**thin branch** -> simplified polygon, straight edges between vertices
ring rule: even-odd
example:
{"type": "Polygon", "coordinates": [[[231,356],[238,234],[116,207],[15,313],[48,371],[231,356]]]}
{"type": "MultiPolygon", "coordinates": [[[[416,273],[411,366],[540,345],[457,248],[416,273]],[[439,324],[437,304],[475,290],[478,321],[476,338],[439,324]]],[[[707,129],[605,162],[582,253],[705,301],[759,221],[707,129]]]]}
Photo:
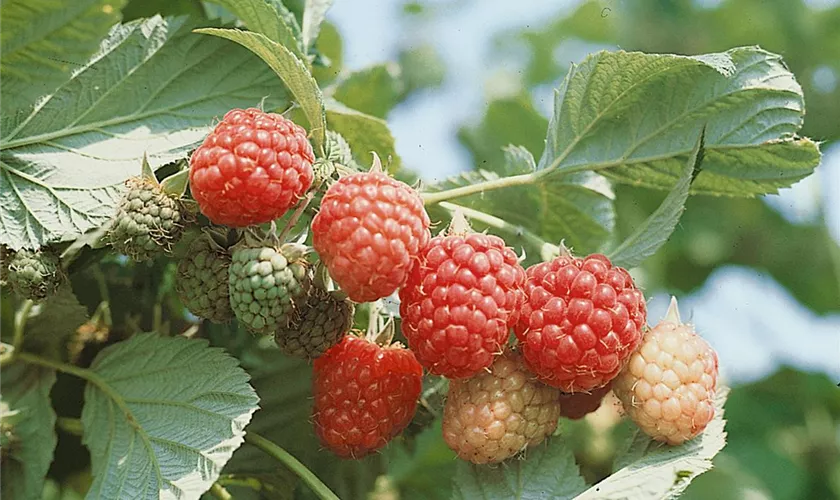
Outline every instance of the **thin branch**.
{"type": "Polygon", "coordinates": [[[323,500],[340,500],[319,478],[293,456],[279,446],[265,438],[253,432],[246,432],[245,441],[282,463],[288,468],[295,473],[323,500]]]}
{"type": "Polygon", "coordinates": [[[539,173],[528,173],[495,179],[483,182],[442,191],[435,192],[421,193],[425,205],[430,205],[470,195],[507,187],[518,186],[533,184],[538,179],[539,173]]]}
{"type": "Polygon", "coordinates": [[[5,366],[17,358],[22,346],[24,335],[24,330],[34,303],[31,299],[27,299],[16,312],[14,320],[14,328],[12,345],[10,351],[4,352],[0,360],[0,367],[5,366]]]}
{"type": "Polygon", "coordinates": [[[211,486],[208,492],[214,497],[219,500],[232,500],[233,496],[221,485],[217,482],[211,486]]]}

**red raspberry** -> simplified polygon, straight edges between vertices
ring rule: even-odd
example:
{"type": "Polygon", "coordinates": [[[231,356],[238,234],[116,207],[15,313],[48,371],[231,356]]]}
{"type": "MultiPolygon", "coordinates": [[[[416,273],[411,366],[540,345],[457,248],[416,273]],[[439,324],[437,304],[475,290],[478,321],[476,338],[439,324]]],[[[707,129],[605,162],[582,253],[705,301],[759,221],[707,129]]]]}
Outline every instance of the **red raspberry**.
{"type": "Polygon", "coordinates": [[[516,322],[524,297],[522,289],[525,281],[525,271],[518,262],[516,254],[497,236],[474,233],[463,235],[438,236],[433,239],[413,267],[407,283],[400,291],[402,331],[423,366],[434,374],[454,378],[469,377],[492,365],[494,356],[501,354],[508,340],[510,327],[516,322]]]}
{"type": "Polygon", "coordinates": [[[203,214],[216,224],[239,227],[267,222],[282,216],[311,186],[313,178],[312,164],[315,159],[304,129],[282,116],[274,113],[265,113],[253,107],[246,110],[236,109],[229,111],[193,154],[190,160],[190,189],[203,214]]]}
{"type": "Polygon", "coordinates": [[[590,393],[582,392],[569,394],[561,393],[559,399],[561,407],[560,415],[573,420],[578,420],[599,409],[605,396],[611,391],[611,385],[607,384],[606,386],[594,389],[590,393]]]}
{"type": "Polygon", "coordinates": [[[415,190],[381,172],[372,171],[342,177],[330,187],[324,196],[318,213],[312,223],[313,245],[334,280],[352,301],[359,302],[373,301],[390,295],[405,282],[413,260],[427,244],[431,236],[429,230],[430,220],[424,208],[422,199],[415,190]]]}
{"type": "Polygon", "coordinates": [[[613,383],[614,390],[629,415],[642,431],[654,439],[673,445],[678,445],[697,436],[713,418],[715,413],[714,398],[716,393],[718,373],[718,356],[707,342],[695,333],[693,326],[681,323],[675,298],[671,306],[665,318],[655,327],[646,333],[637,351],[633,353],[628,364],[613,383]]]}
{"type": "Polygon", "coordinates": [[[528,279],[525,288],[527,298],[515,330],[529,368],[543,381],[568,393],[587,392],[605,385],[616,376],[638,344],[646,321],[646,304],[643,296],[626,270],[613,266],[607,257],[597,254],[582,258],[560,256],[551,261],[537,264],[527,270],[528,279]]]}
{"type": "Polygon", "coordinates": [[[322,444],[341,457],[358,459],[381,448],[408,425],[414,415],[422,384],[422,369],[411,351],[397,344],[384,347],[353,335],[349,335],[314,361],[314,421],[316,432],[322,444]]]}

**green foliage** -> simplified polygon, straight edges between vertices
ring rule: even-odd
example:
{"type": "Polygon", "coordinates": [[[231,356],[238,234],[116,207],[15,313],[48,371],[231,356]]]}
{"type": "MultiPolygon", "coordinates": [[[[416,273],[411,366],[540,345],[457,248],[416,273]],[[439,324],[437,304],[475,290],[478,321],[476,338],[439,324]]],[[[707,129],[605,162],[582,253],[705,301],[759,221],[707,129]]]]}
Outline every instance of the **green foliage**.
{"type": "Polygon", "coordinates": [[[596,484],[578,497],[582,500],[595,499],[652,498],[676,498],[681,494],[693,479],[712,467],[711,459],[726,445],[725,422],[723,418],[723,408],[728,392],[728,388],[719,388],[715,403],[715,416],[700,436],[679,446],[668,446],[653,440],[636,429],[625,450],[616,460],[616,471],[606,479],[596,484]]]}
{"type": "Polygon", "coordinates": [[[269,39],[285,47],[300,60],[306,61],[305,50],[302,43],[301,31],[293,14],[278,0],[212,0],[222,6],[239,18],[250,30],[264,35],[269,39]]]}
{"type": "Polygon", "coordinates": [[[16,116],[25,116],[37,98],[50,93],[74,72],[84,67],[87,60],[98,48],[102,39],[120,18],[120,9],[126,0],[79,0],[60,7],[55,0],[4,0],[0,13],[4,27],[0,36],[0,43],[3,47],[3,56],[0,65],[0,91],[5,97],[0,105],[3,117],[3,129],[7,126],[7,119],[16,116]]]}
{"type": "Polygon", "coordinates": [[[54,429],[56,416],[50,403],[49,394],[55,380],[55,372],[51,369],[16,363],[3,369],[0,402],[0,425],[4,440],[2,446],[2,496],[6,498],[27,500],[40,498],[46,474],[50,466],[57,440],[54,429]]]}
{"type": "Polygon", "coordinates": [[[260,33],[229,29],[203,28],[194,31],[198,33],[209,34],[230,40],[240,44],[259,56],[280,78],[292,94],[300,106],[310,125],[310,131],[317,150],[322,152],[325,141],[326,128],[323,98],[320,89],[304,63],[293,54],[288,48],[273,41],[260,33]]]}
{"type": "Polygon", "coordinates": [[[453,489],[453,500],[470,500],[475,499],[490,500],[502,498],[516,498],[524,500],[538,500],[547,498],[560,499],[573,499],[585,489],[585,483],[579,474],[578,467],[570,450],[560,437],[553,437],[546,443],[528,450],[524,459],[514,458],[495,466],[470,464],[462,461],[457,463],[453,489]]]}
{"type": "Polygon", "coordinates": [[[164,19],[157,17],[114,27],[97,54],[58,89],[52,91],[22,113],[3,115],[3,131],[0,140],[0,242],[14,248],[37,248],[51,241],[72,239],[105,223],[111,216],[122,191],[121,183],[137,170],[145,152],[154,167],[185,157],[190,148],[208,132],[213,120],[231,108],[253,106],[268,94],[277,106],[285,94],[267,70],[243,50],[208,37],[195,37],[185,19],[164,19]]]}
{"type": "Polygon", "coordinates": [[[91,367],[93,375],[86,389],[82,423],[84,427],[84,441],[91,453],[94,480],[88,498],[166,498],[195,497],[207,490],[218,477],[222,468],[243,440],[244,430],[257,406],[258,398],[248,382],[249,377],[238,365],[237,360],[217,349],[208,347],[206,341],[180,337],[166,338],[151,334],[142,334],[102,350],[91,367]]]}
{"type": "Polygon", "coordinates": [[[384,162],[387,168],[392,171],[400,167],[400,159],[395,150],[395,140],[386,122],[379,118],[351,109],[334,100],[327,100],[327,119],[330,129],[340,133],[350,145],[357,163],[364,165],[369,165],[371,160],[370,153],[375,152],[384,158],[384,162]]]}
{"type": "Polygon", "coordinates": [[[303,14],[302,31],[302,41],[305,49],[312,47],[318,37],[321,26],[325,18],[326,13],[332,4],[334,0],[306,0],[303,14]]]}
{"type": "Polygon", "coordinates": [[[705,128],[701,133],[694,148],[690,154],[680,178],[667,197],[651,216],[630,236],[626,239],[608,255],[614,264],[629,269],[637,266],[663,246],[673,232],[684,210],[685,203],[688,198],[691,184],[700,170],[704,152],[703,145],[705,128]]]}
{"type": "Polygon", "coordinates": [[[560,173],[595,169],[615,181],[657,188],[670,188],[679,177],[680,169],[693,146],[697,130],[706,125],[705,158],[704,168],[691,187],[694,193],[739,196],[772,193],[810,174],[820,161],[817,144],[793,136],[801,126],[805,111],[801,88],[778,56],[754,47],[744,47],[722,53],[691,57],[620,52],[602,52],[589,56],[579,65],[573,67],[555,94],[554,114],[550,124],[545,151],[539,162],[539,168],[560,173]]]}
{"type": "Polygon", "coordinates": [[[337,84],[333,97],[342,103],[358,111],[380,118],[384,118],[397,102],[401,93],[401,81],[399,77],[399,69],[394,63],[378,65],[354,72],[337,84]]]}

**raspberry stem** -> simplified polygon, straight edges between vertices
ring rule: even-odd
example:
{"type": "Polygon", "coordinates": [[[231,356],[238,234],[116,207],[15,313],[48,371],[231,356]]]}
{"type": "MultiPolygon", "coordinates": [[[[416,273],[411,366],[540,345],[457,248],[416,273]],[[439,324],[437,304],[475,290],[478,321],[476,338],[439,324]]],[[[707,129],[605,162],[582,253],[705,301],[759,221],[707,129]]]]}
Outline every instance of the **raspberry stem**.
{"type": "Polygon", "coordinates": [[[278,236],[278,239],[282,242],[293,228],[294,228],[300,218],[314,197],[314,191],[310,190],[300,202],[282,231],[278,236]]]}
{"type": "Polygon", "coordinates": [[[425,205],[433,205],[444,201],[493,190],[509,187],[527,185],[535,183],[539,177],[538,173],[525,174],[510,176],[442,191],[427,193],[420,193],[425,205]]]}

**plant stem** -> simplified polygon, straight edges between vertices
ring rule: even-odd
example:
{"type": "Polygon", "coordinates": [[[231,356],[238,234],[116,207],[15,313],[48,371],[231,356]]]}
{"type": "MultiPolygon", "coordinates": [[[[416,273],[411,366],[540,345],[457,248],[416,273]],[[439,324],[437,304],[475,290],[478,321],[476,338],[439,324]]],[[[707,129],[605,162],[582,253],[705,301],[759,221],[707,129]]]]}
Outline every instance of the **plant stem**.
{"type": "Polygon", "coordinates": [[[123,412],[129,422],[134,422],[134,417],[120,394],[116,393],[112,387],[96,373],[89,369],[77,367],[77,366],[41,357],[32,353],[24,352],[19,352],[14,359],[28,363],[50,368],[79,377],[93,384],[112,400],[123,412]]]}
{"type": "Polygon", "coordinates": [[[217,499],[222,500],[232,500],[233,496],[221,485],[217,482],[210,487],[209,492],[212,495],[217,499]]]}
{"type": "Polygon", "coordinates": [[[291,216],[288,222],[278,237],[278,240],[282,243],[285,238],[294,227],[314,197],[314,192],[310,191],[300,202],[298,206],[291,216]]]}
{"type": "Polygon", "coordinates": [[[528,173],[495,179],[475,184],[468,185],[443,191],[427,193],[421,193],[425,205],[430,205],[470,195],[507,187],[527,185],[534,183],[537,179],[539,175],[538,173],[528,173]]]}
{"type": "Polygon", "coordinates": [[[265,453],[279,461],[296,474],[323,500],[340,500],[320,479],[293,456],[279,446],[256,433],[252,432],[246,432],[245,441],[261,450],[265,453]]]}
{"type": "Polygon", "coordinates": [[[57,422],[57,426],[62,430],[69,434],[79,436],[83,435],[83,425],[80,419],[67,417],[58,417],[57,422]]]}
{"type": "Polygon", "coordinates": [[[448,202],[443,202],[439,205],[448,211],[453,212],[460,210],[465,216],[486,225],[506,232],[540,249],[540,257],[544,260],[548,260],[560,254],[559,247],[544,240],[537,235],[519,226],[514,225],[504,220],[484,212],[448,202]]]}
{"type": "Polygon", "coordinates": [[[15,359],[20,351],[23,341],[25,327],[34,303],[31,299],[27,299],[21,306],[19,310],[15,313],[13,338],[11,350],[5,353],[0,359],[0,367],[5,366],[15,359]]]}

